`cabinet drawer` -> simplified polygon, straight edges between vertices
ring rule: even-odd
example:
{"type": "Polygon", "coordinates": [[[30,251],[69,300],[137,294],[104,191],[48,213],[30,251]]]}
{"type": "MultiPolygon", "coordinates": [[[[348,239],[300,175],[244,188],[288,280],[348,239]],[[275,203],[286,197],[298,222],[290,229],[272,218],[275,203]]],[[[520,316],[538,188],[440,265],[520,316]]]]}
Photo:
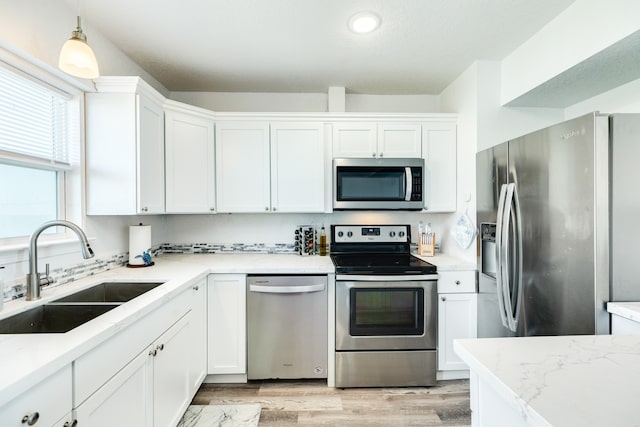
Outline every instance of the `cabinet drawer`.
{"type": "Polygon", "coordinates": [[[476,292],[476,270],[470,271],[450,271],[438,272],[439,277],[438,280],[438,293],[472,293],[476,292]]]}
{"type": "Polygon", "coordinates": [[[38,413],[37,426],[52,426],[70,412],[72,405],[72,381],[71,366],[69,365],[52,375],[0,408],[0,425],[4,427],[23,427],[28,424],[22,422],[23,417],[38,413]]]}

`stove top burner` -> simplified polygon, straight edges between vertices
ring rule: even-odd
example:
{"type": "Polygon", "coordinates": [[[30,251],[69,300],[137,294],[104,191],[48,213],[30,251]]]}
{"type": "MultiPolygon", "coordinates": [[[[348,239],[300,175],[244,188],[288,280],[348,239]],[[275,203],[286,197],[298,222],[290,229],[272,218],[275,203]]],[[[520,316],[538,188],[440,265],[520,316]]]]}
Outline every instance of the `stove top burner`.
{"type": "Polygon", "coordinates": [[[348,254],[332,254],[331,257],[336,269],[336,273],[343,274],[432,274],[437,272],[437,267],[410,254],[384,253],[350,253],[348,254]]]}

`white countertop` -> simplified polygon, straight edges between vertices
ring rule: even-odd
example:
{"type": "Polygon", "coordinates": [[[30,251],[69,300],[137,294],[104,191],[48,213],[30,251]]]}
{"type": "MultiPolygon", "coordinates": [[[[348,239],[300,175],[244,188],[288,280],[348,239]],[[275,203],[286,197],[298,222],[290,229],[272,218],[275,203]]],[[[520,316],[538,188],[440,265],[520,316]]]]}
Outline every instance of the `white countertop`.
{"type": "Polygon", "coordinates": [[[608,312],[636,322],[640,322],[640,302],[608,302],[607,305],[607,310],[608,312]]]}
{"type": "Polygon", "coordinates": [[[166,283],[121,306],[110,311],[66,333],[60,334],[32,334],[0,335],[0,406],[66,365],[143,316],[164,304],[196,281],[204,278],[211,273],[239,273],[326,274],[334,272],[334,267],[329,257],[312,256],[306,257],[289,254],[205,254],[175,255],[171,254],[154,258],[155,265],[148,268],[117,268],[64,285],[42,288],[42,300],[27,302],[23,299],[5,303],[0,319],[107,280],[161,281],[166,283]]]}
{"type": "Polygon", "coordinates": [[[476,263],[452,256],[444,254],[438,254],[432,257],[423,256],[413,255],[436,266],[438,269],[438,271],[455,271],[472,270],[476,270],[476,263]]]}
{"type": "MultiPolygon", "coordinates": [[[[166,283],[119,307],[64,334],[34,334],[0,335],[0,406],[12,399],[52,373],[65,366],[81,355],[174,297],[196,281],[205,278],[208,274],[229,273],[264,274],[334,274],[334,266],[329,256],[314,256],[304,257],[292,254],[219,253],[215,254],[168,254],[154,258],[155,265],[148,268],[118,268],[66,284],[42,289],[42,300],[27,302],[23,299],[7,302],[0,314],[1,319],[107,280],[124,281],[161,281],[166,283]]],[[[467,264],[453,257],[439,255],[425,259],[443,269],[451,269],[461,265],[468,269],[467,264]]]]}
{"type": "Polygon", "coordinates": [[[481,381],[488,385],[532,426],[640,426],[640,414],[638,407],[640,396],[640,336],[621,336],[599,335],[591,336],[538,337],[484,339],[455,341],[454,349],[481,381]]]}

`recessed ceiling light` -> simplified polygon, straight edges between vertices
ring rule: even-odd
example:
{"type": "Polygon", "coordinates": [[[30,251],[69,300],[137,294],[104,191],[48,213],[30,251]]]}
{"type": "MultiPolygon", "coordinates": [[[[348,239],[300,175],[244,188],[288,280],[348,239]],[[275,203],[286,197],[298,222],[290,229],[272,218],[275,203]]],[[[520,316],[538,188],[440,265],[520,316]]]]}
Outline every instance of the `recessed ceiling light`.
{"type": "Polygon", "coordinates": [[[372,32],[376,30],[380,26],[381,20],[379,16],[374,13],[370,12],[361,12],[354,15],[350,18],[348,23],[349,29],[355,33],[360,34],[364,34],[372,32]]]}

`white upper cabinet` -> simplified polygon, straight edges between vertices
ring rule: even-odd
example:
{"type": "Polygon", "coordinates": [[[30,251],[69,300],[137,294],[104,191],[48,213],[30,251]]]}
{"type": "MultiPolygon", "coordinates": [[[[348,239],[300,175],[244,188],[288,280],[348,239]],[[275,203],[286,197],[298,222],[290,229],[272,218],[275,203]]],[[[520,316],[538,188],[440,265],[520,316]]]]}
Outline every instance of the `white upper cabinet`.
{"type": "Polygon", "coordinates": [[[214,116],[203,110],[183,104],[171,101],[167,101],[165,105],[165,138],[166,168],[166,213],[215,213],[215,153],[214,116]]]}
{"type": "Polygon", "coordinates": [[[162,105],[165,98],[137,77],[104,77],[95,81],[99,92],[86,94],[86,153],[87,213],[97,215],[157,214],[164,212],[165,191],[164,186],[164,114],[162,105]]]}
{"type": "Polygon", "coordinates": [[[355,123],[342,122],[333,124],[333,158],[369,158],[373,157],[382,158],[420,158],[422,153],[421,136],[421,125],[409,123],[355,123]]]}
{"type": "Polygon", "coordinates": [[[269,126],[268,122],[232,122],[216,122],[216,179],[217,207],[219,212],[261,212],[270,211],[270,165],[269,126]]]}
{"type": "Polygon", "coordinates": [[[452,121],[434,122],[422,123],[422,151],[425,162],[424,180],[425,178],[424,191],[425,210],[431,212],[455,212],[457,205],[457,158],[457,146],[456,123],[452,121]]]}
{"type": "Polygon", "coordinates": [[[272,211],[283,212],[324,212],[324,207],[324,139],[323,135],[324,125],[320,123],[295,123],[272,123],[271,128],[271,203],[272,211]]]}
{"type": "Polygon", "coordinates": [[[378,123],[378,157],[397,158],[420,158],[422,153],[421,136],[421,124],[408,124],[378,123]]]}
{"type": "Polygon", "coordinates": [[[340,158],[355,158],[372,157],[377,156],[377,128],[375,123],[333,123],[333,157],[340,158]]]}
{"type": "Polygon", "coordinates": [[[324,212],[324,163],[323,134],[324,126],[320,123],[295,122],[277,123],[241,121],[230,121],[216,123],[216,183],[218,212],[324,212]]]}

